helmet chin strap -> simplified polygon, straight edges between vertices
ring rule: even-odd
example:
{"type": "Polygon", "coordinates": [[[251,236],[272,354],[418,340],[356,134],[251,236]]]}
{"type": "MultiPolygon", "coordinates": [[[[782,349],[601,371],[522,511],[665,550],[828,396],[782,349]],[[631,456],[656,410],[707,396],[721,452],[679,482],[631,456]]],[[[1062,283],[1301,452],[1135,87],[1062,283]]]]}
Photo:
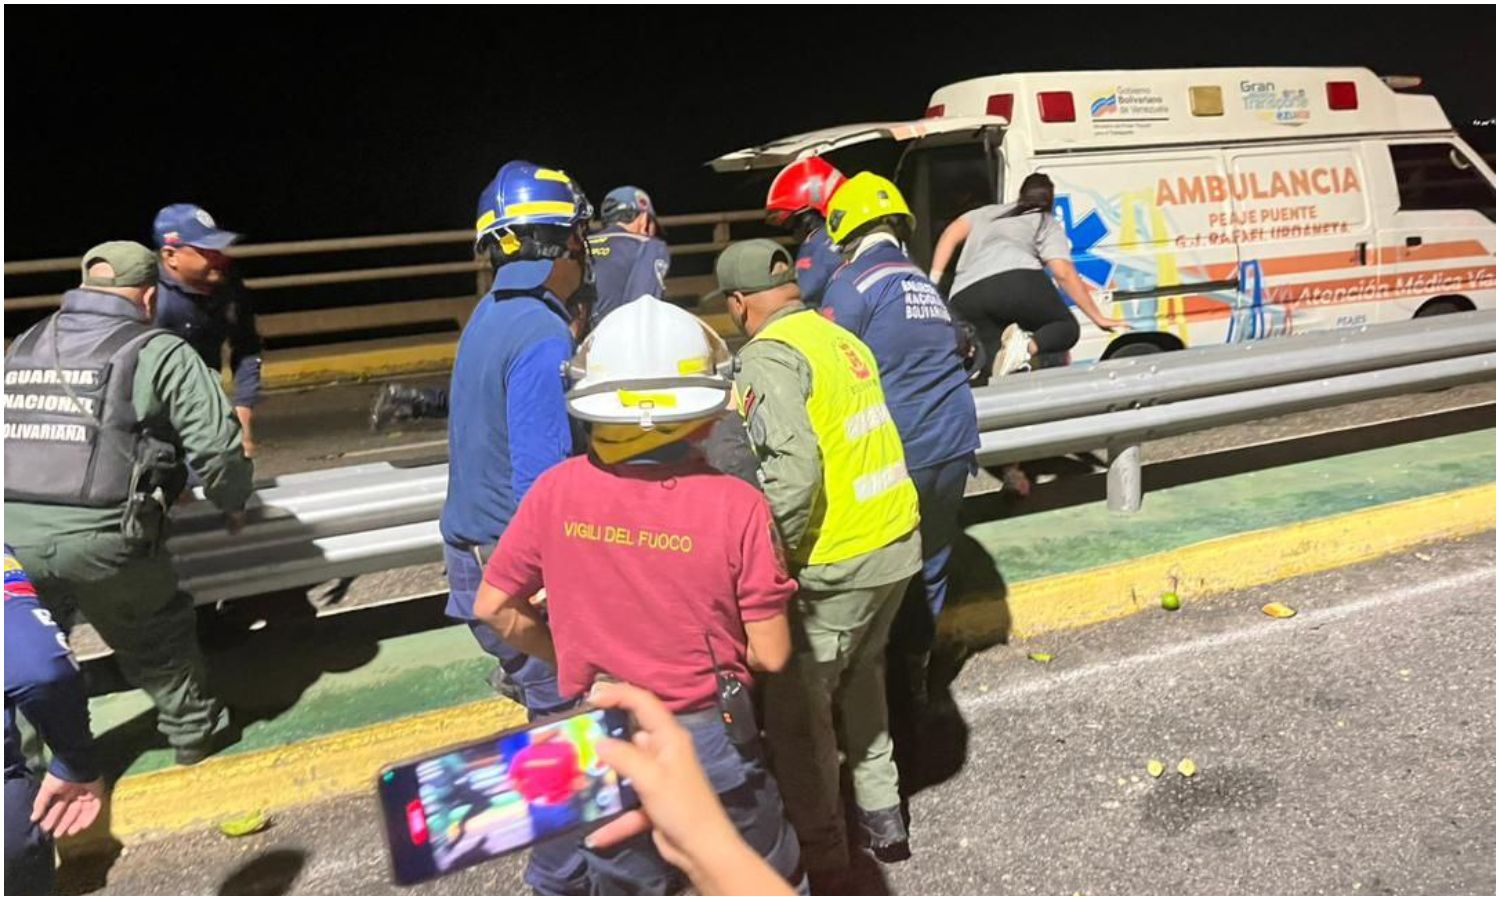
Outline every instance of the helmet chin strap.
{"type": "Polygon", "coordinates": [[[823,224],[823,219],[815,210],[804,210],[791,218],[789,222],[793,235],[799,242],[805,241],[810,234],[823,224]]]}

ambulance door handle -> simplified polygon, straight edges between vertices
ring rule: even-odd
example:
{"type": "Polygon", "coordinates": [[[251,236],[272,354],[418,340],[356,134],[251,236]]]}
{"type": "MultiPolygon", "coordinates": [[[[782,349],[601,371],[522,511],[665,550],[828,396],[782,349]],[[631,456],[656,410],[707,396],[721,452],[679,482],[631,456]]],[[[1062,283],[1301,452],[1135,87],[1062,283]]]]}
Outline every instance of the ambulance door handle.
{"type": "Polygon", "coordinates": [[[1405,238],[1405,246],[1409,248],[1418,247],[1422,245],[1423,241],[1421,236],[1412,235],[1405,238]]]}
{"type": "Polygon", "coordinates": [[[1356,247],[1358,256],[1358,263],[1362,266],[1367,264],[1367,258],[1368,242],[1362,241],[1357,243],[1356,247]]]}

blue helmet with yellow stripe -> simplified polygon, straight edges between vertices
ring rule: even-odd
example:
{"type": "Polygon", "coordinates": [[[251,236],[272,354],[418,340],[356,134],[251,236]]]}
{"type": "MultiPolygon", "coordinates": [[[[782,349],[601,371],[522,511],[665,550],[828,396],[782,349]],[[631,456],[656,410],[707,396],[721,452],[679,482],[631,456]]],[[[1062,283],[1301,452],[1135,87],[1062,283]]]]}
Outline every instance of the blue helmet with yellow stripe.
{"type": "Polygon", "coordinates": [[[504,234],[525,226],[559,226],[568,230],[588,221],[592,214],[590,205],[573,179],[561,170],[542,167],[527,161],[518,160],[505,163],[479,196],[476,223],[476,247],[481,247],[491,238],[499,240],[505,250],[504,234]]]}

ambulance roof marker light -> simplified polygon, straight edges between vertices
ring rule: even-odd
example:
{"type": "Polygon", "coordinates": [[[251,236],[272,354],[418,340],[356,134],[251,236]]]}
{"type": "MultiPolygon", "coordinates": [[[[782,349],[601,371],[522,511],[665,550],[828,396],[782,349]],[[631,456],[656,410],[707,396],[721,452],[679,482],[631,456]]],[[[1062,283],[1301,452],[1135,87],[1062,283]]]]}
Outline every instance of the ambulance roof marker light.
{"type": "Polygon", "coordinates": [[[1327,104],[1330,110],[1337,111],[1357,110],[1359,105],[1357,87],[1354,81],[1331,81],[1326,83],[1327,104]]]}
{"type": "Polygon", "coordinates": [[[987,98],[986,111],[988,115],[997,116],[1010,121],[1012,117],[1014,102],[1014,96],[1011,92],[991,95],[987,98]]]}
{"type": "Polygon", "coordinates": [[[1200,117],[1209,116],[1224,116],[1224,108],[1222,90],[1218,85],[1197,85],[1189,87],[1190,103],[1192,115],[1200,117]]]}
{"type": "Polygon", "coordinates": [[[1045,123],[1063,123],[1076,121],[1072,91],[1043,91],[1036,94],[1038,110],[1041,121],[1045,123]]]}
{"type": "Polygon", "coordinates": [[[1393,90],[1398,91],[1412,90],[1421,87],[1423,83],[1423,77],[1415,75],[1392,75],[1388,76],[1380,76],[1380,80],[1393,90]]]}
{"type": "Polygon", "coordinates": [[[928,107],[925,111],[923,118],[939,118],[944,116],[946,107],[945,104],[936,104],[928,107]]]}

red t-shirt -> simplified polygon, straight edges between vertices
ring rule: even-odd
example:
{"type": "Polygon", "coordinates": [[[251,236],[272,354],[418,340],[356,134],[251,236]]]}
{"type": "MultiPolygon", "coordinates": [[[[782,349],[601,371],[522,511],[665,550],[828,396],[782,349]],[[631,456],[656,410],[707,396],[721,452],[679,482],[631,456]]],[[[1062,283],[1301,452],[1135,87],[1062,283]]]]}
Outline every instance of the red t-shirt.
{"type": "Polygon", "coordinates": [[[749,685],[744,624],[782,615],[797,586],[787,572],[774,536],[771,512],[763,496],[748,484],[699,462],[604,466],[580,455],[556,465],[541,476],[526,495],[487,566],[484,580],[510,596],[530,597],[545,585],[550,627],[557,652],[560,690],[564,696],[584,693],[600,673],[656,693],[675,712],[711,706],[717,688],[704,638],[707,633],[720,665],[749,685]]]}
{"type": "Polygon", "coordinates": [[[510,766],[509,775],[517,791],[527,801],[555,805],[565,803],[572,794],[574,782],[581,773],[577,749],[567,740],[556,739],[542,743],[530,745],[515,753],[510,766]]]}

